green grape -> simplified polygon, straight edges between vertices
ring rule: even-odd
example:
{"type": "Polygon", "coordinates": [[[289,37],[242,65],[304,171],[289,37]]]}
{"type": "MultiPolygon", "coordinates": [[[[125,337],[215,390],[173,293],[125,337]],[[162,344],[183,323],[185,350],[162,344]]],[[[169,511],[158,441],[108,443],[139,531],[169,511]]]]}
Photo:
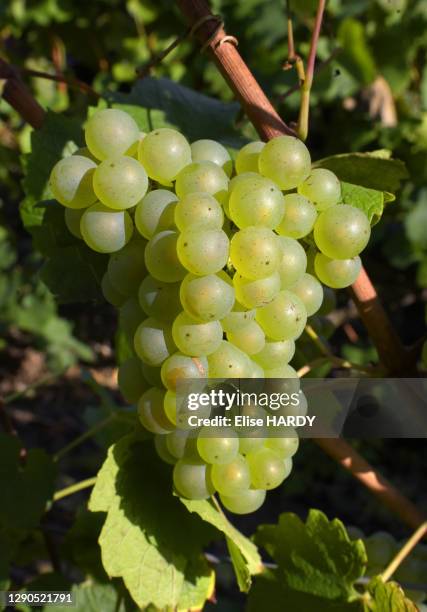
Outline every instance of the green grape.
{"type": "Polygon", "coordinates": [[[274,232],[267,228],[259,227],[247,227],[237,232],[233,237],[230,244],[230,258],[238,273],[247,278],[254,280],[270,276],[278,269],[282,254],[280,239],[274,232]]]}
{"type": "Polygon", "coordinates": [[[175,392],[177,388],[177,384],[182,380],[190,379],[203,379],[208,377],[208,362],[205,357],[190,357],[177,352],[172,355],[162,364],[161,373],[161,378],[164,386],[169,390],[175,392]]]}
{"type": "Polygon", "coordinates": [[[118,109],[103,109],[95,112],[90,118],[86,124],[85,131],[85,138],[88,149],[97,159],[102,160],[117,155],[124,155],[139,139],[139,129],[136,123],[130,115],[118,109]]]}
{"type": "Polygon", "coordinates": [[[259,173],[258,165],[259,155],[261,151],[264,147],[265,143],[258,141],[253,141],[243,146],[238,153],[235,161],[236,171],[237,175],[248,172],[259,173]]]}
{"type": "Polygon", "coordinates": [[[67,207],[74,209],[86,208],[97,200],[93,187],[93,178],[95,170],[97,167],[95,163],[88,158],[83,156],[74,155],[63,159],[56,163],[51,173],[49,182],[53,195],[58,202],[67,207]]]}
{"type": "Polygon", "coordinates": [[[378,531],[367,538],[364,542],[368,558],[368,564],[377,568],[384,568],[394,556],[397,551],[397,544],[393,537],[389,533],[382,531],[378,531]]]}
{"type": "Polygon", "coordinates": [[[264,446],[265,442],[265,437],[253,437],[252,434],[246,436],[241,433],[239,440],[239,453],[246,457],[250,453],[252,453],[264,446]]]}
{"type": "Polygon", "coordinates": [[[65,223],[68,229],[73,236],[79,239],[83,239],[80,229],[80,224],[82,216],[84,213],[84,209],[78,209],[66,208],[64,216],[65,223]]]}
{"type": "Polygon", "coordinates": [[[359,275],[362,265],[361,260],[359,256],[349,259],[331,259],[322,253],[318,253],[315,258],[314,262],[315,272],[320,281],[329,287],[336,289],[344,288],[354,283],[359,275]]]}
{"type": "Polygon", "coordinates": [[[166,414],[171,422],[176,426],[177,406],[177,394],[173,391],[167,390],[164,399],[164,409],[166,414]]]}
{"type": "Polygon", "coordinates": [[[247,325],[251,321],[255,319],[256,309],[247,310],[237,303],[235,303],[232,311],[221,320],[222,326],[225,332],[234,331],[243,327],[247,325]]]}
{"type": "Polygon", "coordinates": [[[137,299],[135,296],[131,296],[120,308],[119,313],[119,327],[126,335],[130,343],[132,344],[136,330],[145,317],[137,299]]]}
{"type": "Polygon", "coordinates": [[[224,217],[222,209],[218,202],[214,197],[207,193],[194,192],[187,195],[180,199],[175,210],[175,221],[178,228],[181,232],[188,228],[194,229],[195,227],[215,229],[221,229],[223,224],[224,217]]]}
{"type": "Polygon", "coordinates": [[[281,281],[279,273],[275,272],[274,274],[264,278],[256,280],[247,279],[238,273],[234,274],[233,281],[236,298],[240,304],[248,308],[257,308],[267,304],[272,301],[279,292],[281,288],[281,281]]]}
{"type": "Polygon", "coordinates": [[[322,286],[316,278],[310,274],[304,273],[294,286],[292,286],[292,292],[300,298],[306,309],[308,316],[311,316],[319,310],[323,300],[323,290],[322,286]]]}
{"type": "Polygon", "coordinates": [[[279,238],[282,249],[280,264],[278,269],[281,279],[281,288],[286,289],[290,288],[302,277],[306,270],[307,262],[307,257],[304,249],[298,241],[292,238],[281,236],[279,238]]]}
{"type": "Polygon", "coordinates": [[[107,271],[103,276],[101,282],[101,288],[104,298],[112,305],[116,307],[120,307],[124,304],[126,300],[126,296],[122,295],[120,292],[115,289],[110,280],[107,271]]]}
{"type": "Polygon", "coordinates": [[[172,332],[174,341],[177,347],[183,354],[191,356],[205,356],[215,351],[219,346],[222,340],[223,332],[222,327],[219,321],[200,322],[182,311],[176,318],[172,327],[172,332]]]}
{"type": "Polygon", "coordinates": [[[187,313],[197,319],[203,321],[209,321],[222,319],[230,313],[234,305],[235,301],[233,287],[231,280],[225,272],[220,271],[216,274],[211,274],[204,276],[197,276],[193,274],[188,274],[181,283],[180,294],[182,306],[187,313]]]}
{"type": "Polygon", "coordinates": [[[227,496],[220,494],[220,500],[225,509],[235,514],[247,514],[257,511],[263,504],[266,497],[266,491],[259,489],[249,489],[233,496],[227,496]]]}
{"type": "Polygon", "coordinates": [[[229,207],[229,202],[231,194],[235,187],[236,187],[240,184],[245,181],[249,178],[259,178],[259,174],[256,172],[244,172],[233,177],[229,182],[228,188],[228,192],[226,196],[221,203],[222,203],[223,209],[225,214],[228,219],[231,219],[229,207]]]}
{"type": "Polygon", "coordinates": [[[299,389],[299,378],[297,373],[293,367],[288,364],[282,364],[272,368],[265,368],[265,379],[298,379],[298,384],[295,386],[292,382],[290,384],[294,390],[298,391],[299,389]]]}
{"type": "Polygon", "coordinates": [[[161,372],[159,367],[155,366],[151,366],[141,361],[141,366],[142,372],[144,377],[151,386],[162,387],[161,372]]]}
{"type": "Polygon", "coordinates": [[[312,170],[311,174],[298,187],[298,192],[310,200],[314,203],[318,211],[322,211],[338,203],[341,198],[341,185],[339,180],[334,173],[327,169],[320,168],[312,170]]]}
{"type": "Polygon", "coordinates": [[[290,237],[295,239],[299,239],[308,235],[313,229],[315,221],[317,217],[317,212],[315,207],[311,201],[301,195],[295,193],[291,193],[284,196],[284,215],[281,222],[277,227],[277,232],[281,235],[290,237]]]}
{"type": "Polygon", "coordinates": [[[283,290],[269,304],[258,309],[256,315],[256,319],[263,329],[266,335],[274,340],[294,340],[300,336],[303,331],[306,324],[307,314],[304,304],[299,297],[287,290],[283,290]]]}
{"type": "Polygon", "coordinates": [[[222,229],[189,228],[180,234],[177,243],[177,250],[179,259],[182,265],[191,273],[202,276],[215,273],[221,270],[227,264],[229,249],[229,239],[222,229]]]}
{"type": "Polygon", "coordinates": [[[154,235],[148,243],[145,250],[145,260],[146,266],[150,274],[156,279],[161,281],[170,283],[179,281],[183,279],[186,273],[185,269],[182,265],[178,258],[177,250],[178,232],[167,230],[154,235]]]}
{"type": "Polygon", "coordinates": [[[314,228],[314,239],[319,250],[327,256],[333,259],[351,259],[358,255],[366,246],[369,240],[371,231],[369,221],[366,215],[359,209],[349,205],[337,205],[326,209],[317,218],[314,228]]]}
{"type": "Polygon", "coordinates": [[[271,369],[287,363],[291,361],[295,352],[295,343],[293,340],[273,341],[267,340],[262,350],[251,357],[265,369],[271,369]]]}
{"type": "Polygon", "coordinates": [[[242,455],[238,454],[229,462],[225,464],[214,464],[211,468],[211,477],[213,485],[219,493],[228,496],[232,496],[239,495],[249,489],[250,483],[250,476],[249,467],[246,460],[242,455]]]}
{"type": "Polygon", "coordinates": [[[262,329],[256,321],[252,321],[245,327],[227,333],[227,339],[241,350],[248,355],[252,355],[258,353],[265,346],[265,335],[262,329]]]}
{"type": "Polygon", "coordinates": [[[174,217],[176,204],[178,200],[174,193],[165,189],[157,189],[150,192],[136,205],[134,221],[137,229],[141,235],[148,239],[152,238],[158,232],[175,228],[175,221],[174,217]]]}
{"type": "Polygon", "coordinates": [[[208,499],[214,492],[214,488],[210,480],[209,473],[207,466],[202,461],[184,457],[177,462],[174,468],[173,475],[173,481],[178,493],[184,497],[191,499],[208,499]]]}
{"type": "Polygon", "coordinates": [[[156,434],[154,439],[154,443],[156,451],[159,457],[166,463],[173,465],[178,461],[169,451],[167,447],[166,435],[162,434],[156,434]]]}
{"type": "Polygon", "coordinates": [[[124,295],[129,296],[136,294],[139,285],[145,275],[146,271],[144,260],[144,253],[146,241],[139,237],[135,237],[132,241],[119,251],[110,256],[107,271],[110,280],[115,289],[124,295]]]}
{"type": "Polygon", "coordinates": [[[251,359],[250,360],[250,369],[249,373],[247,377],[249,378],[258,379],[264,379],[265,377],[264,370],[258,363],[251,359]]]}
{"type": "Polygon", "coordinates": [[[144,428],[153,433],[158,434],[165,434],[173,430],[173,425],[166,416],[163,406],[163,399],[165,394],[164,390],[154,387],[152,387],[143,393],[138,403],[138,416],[140,421],[144,428]]]}
{"type": "Polygon", "coordinates": [[[213,464],[227,464],[237,456],[239,448],[239,439],[235,431],[228,427],[212,427],[203,427],[200,431],[197,440],[197,447],[199,455],[206,463],[213,464]]]}
{"type": "Polygon", "coordinates": [[[191,163],[181,170],[176,179],[175,189],[178,196],[181,199],[188,194],[196,192],[205,192],[215,197],[220,203],[225,199],[228,189],[228,178],[224,171],[215,163],[209,161],[191,163]]]}
{"type": "Polygon", "coordinates": [[[128,403],[133,404],[137,402],[148,387],[147,383],[144,379],[141,368],[141,364],[138,358],[132,357],[121,363],[118,369],[118,384],[121,394],[128,403]]]}
{"type": "Polygon", "coordinates": [[[83,238],[87,245],[93,250],[100,253],[112,253],[121,249],[128,243],[133,233],[133,224],[132,219],[127,211],[115,211],[98,202],[85,209],[80,222],[80,230],[83,238]]]}
{"type": "Polygon", "coordinates": [[[209,372],[209,378],[246,378],[249,371],[249,361],[247,355],[231,343],[223,340],[218,348],[215,352],[208,356],[209,372]]]}
{"type": "Polygon", "coordinates": [[[134,340],[134,345],[135,351],[140,359],[145,363],[152,366],[160,366],[175,350],[175,346],[173,340],[170,325],[152,318],[148,318],[139,325],[135,333],[134,340]]]}
{"type": "Polygon", "coordinates": [[[251,486],[257,489],[263,489],[268,490],[276,488],[282,483],[286,476],[286,467],[281,457],[276,452],[266,447],[255,451],[247,456],[247,460],[250,471],[251,486]]]}
{"type": "Polygon", "coordinates": [[[196,141],[191,144],[191,149],[192,161],[195,162],[209,161],[214,163],[221,167],[228,176],[231,175],[233,168],[233,163],[227,149],[222,145],[214,140],[206,139],[202,139],[196,141]]]}
{"type": "Polygon", "coordinates": [[[138,297],[141,308],[147,315],[157,319],[169,321],[174,319],[181,309],[180,294],[180,283],[165,283],[154,278],[150,275],[147,275],[142,282],[138,291],[138,297]]]}
{"type": "MultiPolygon", "coordinates": [[[[191,431],[186,431],[177,429],[165,435],[166,445],[169,452],[175,459],[180,459],[188,455],[190,436],[191,431]]],[[[167,393],[172,393],[168,391],[167,393]]]]}
{"type": "Polygon", "coordinates": [[[189,144],[185,137],[177,131],[169,128],[161,128],[148,133],[140,142],[138,152],[138,159],[147,171],[149,177],[163,184],[167,184],[174,180],[182,169],[191,163],[191,149],[189,144]]]}
{"type": "Polygon", "coordinates": [[[277,228],[282,219],[285,211],[283,194],[273,182],[258,175],[256,178],[250,177],[234,186],[229,199],[229,210],[232,221],[241,229],[249,226],[265,227],[271,229],[277,228]]]}
{"type": "Polygon", "coordinates": [[[138,161],[133,158],[127,156],[108,158],[101,163],[94,172],[93,181],[94,190],[98,198],[102,203],[110,208],[118,210],[123,210],[135,206],[143,197],[147,191],[148,187],[148,178],[144,169],[138,161]]]}
{"type": "Polygon", "coordinates": [[[286,435],[279,437],[273,437],[266,439],[265,446],[279,455],[283,459],[289,458],[294,456],[298,449],[299,445],[299,439],[297,433],[295,429],[291,427],[286,427],[286,435]]]}
{"type": "Polygon", "coordinates": [[[311,168],[311,161],[309,151],[302,141],[295,137],[291,136],[279,136],[269,141],[261,151],[259,157],[258,163],[260,173],[274,181],[282,190],[288,190],[293,189],[306,179],[310,172],[311,168]]]}

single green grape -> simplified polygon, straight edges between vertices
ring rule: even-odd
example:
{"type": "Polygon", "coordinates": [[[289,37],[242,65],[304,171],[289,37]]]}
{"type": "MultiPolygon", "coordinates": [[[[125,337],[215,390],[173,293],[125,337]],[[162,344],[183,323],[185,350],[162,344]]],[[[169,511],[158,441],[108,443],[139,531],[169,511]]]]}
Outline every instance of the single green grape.
{"type": "Polygon", "coordinates": [[[83,239],[80,228],[81,219],[85,209],[80,209],[66,208],[64,216],[65,223],[68,229],[73,236],[79,239],[83,239]]]}
{"type": "Polygon", "coordinates": [[[359,256],[349,259],[331,259],[322,253],[318,253],[315,257],[314,264],[315,268],[315,272],[320,281],[329,287],[336,289],[344,288],[354,283],[359,275],[362,265],[361,260],[359,256]]]}
{"type": "Polygon", "coordinates": [[[243,146],[238,153],[235,161],[236,171],[237,175],[248,172],[258,173],[259,169],[258,166],[259,154],[266,144],[260,141],[253,141],[243,146]]]}
{"type": "Polygon", "coordinates": [[[138,158],[140,162],[144,167],[149,177],[163,184],[170,184],[177,176],[181,170],[191,163],[191,151],[189,143],[182,134],[175,130],[168,128],[160,128],[149,133],[140,141],[138,151],[138,158]]]}
{"type": "Polygon", "coordinates": [[[80,222],[80,230],[85,243],[93,250],[100,253],[112,253],[121,249],[127,244],[132,236],[134,227],[132,219],[127,211],[115,211],[98,202],[85,209],[80,222]]]}
{"type": "Polygon", "coordinates": [[[174,341],[177,347],[183,354],[191,356],[205,356],[214,352],[219,346],[222,340],[223,332],[222,327],[219,321],[200,322],[184,312],[181,312],[174,321],[172,328],[172,333],[174,341]]]}
{"type": "Polygon", "coordinates": [[[254,361],[255,360],[250,359],[249,362],[249,372],[247,376],[247,378],[259,379],[264,380],[265,376],[264,370],[261,365],[254,361]]]}
{"type": "Polygon", "coordinates": [[[259,324],[255,321],[251,321],[247,326],[227,333],[227,340],[236,346],[247,355],[253,355],[261,351],[265,344],[265,335],[259,324]]]}
{"type": "Polygon", "coordinates": [[[324,255],[333,259],[350,259],[356,257],[365,248],[369,241],[371,231],[369,221],[366,215],[358,208],[348,205],[337,205],[326,209],[318,216],[314,228],[314,238],[317,246],[324,255]]]}
{"type": "Polygon", "coordinates": [[[145,315],[142,310],[136,297],[137,296],[130,296],[119,309],[119,328],[125,333],[131,345],[133,342],[135,333],[138,327],[145,317],[145,315]]]}
{"type": "Polygon", "coordinates": [[[304,329],[307,319],[307,313],[304,305],[298,296],[287,290],[282,290],[269,304],[258,309],[256,315],[256,319],[263,329],[266,335],[274,340],[294,340],[300,336],[304,329]]]}
{"type": "Polygon", "coordinates": [[[274,229],[279,225],[285,212],[284,197],[279,188],[270,180],[259,175],[255,178],[250,177],[234,186],[229,199],[229,210],[232,221],[241,229],[249,226],[263,227],[274,229]]]}
{"type": "Polygon", "coordinates": [[[262,227],[247,227],[237,232],[233,237],[230,244],[230,258],[238,273],[249,279],[256,280],[270,276],[278,269],[282,254],[280,239],[272,230],[262,227]]]}
{"type": "Polygon", "coordinates": [[[152,387],[143,393],[138,403],[138,416],[140,421],[144,428],[153,433],[158,434],[165,434],[173,430],[173,425],[166,416],[163,406],[163,400],[165,393],[163,389],[152,387]]]}
{"type": "MultiPolygon", "coordinates": [[[[288,383],[292,389],[292,392],[298,392],[300,386],[298,374],[294,368],[288,364],[281,364],[273,368],[265,368],[265,379],[296,379],[296,383],[292,382],[288,383]]],[[[287,386],[286,382],[283,386],[287,386]]],[[[271,385],[269,388],[271,389],[271,385]]],[[[285,391],[283,388],[283,392],[285,391]]]]}
{"type": "Polygon", "coordinates": [[[95,112],[86,123],[85,130],[85,138],[88,149],[97,159],[102,160],[113,156],[126,154],[131,147],[139,140],[139,129],[136,123],[130,115],[118,109],[103,109],[95,112]]]}
{"type": "Polygon", "coordinates": [[[249,172],[244,172],[240,174],[235,175],[234,177],[230,179],[228,187],[228,195],[230,196],[233,190],[240,184],[250,178],[255,179],[260,177],[258,171],[254,172],[255,171],[247,171],[249,172]]]}
{"type": "Polygon", "coordinates": [[[182,306],[189,315],[201,321],[210,321],[222,319],[230,313],[234,305],[235,301],[233,287],[231,280],[225,272],[220,271],[216,274],[211,274],[204,276],[197,276],[193,274],[187,274],[181,284],[180,295],[182,306]]]}
{"type": "Polygon", "coordinates": [[[191,193],[198,192],[204,192],[213,196],[221,203],[226,197],[228,189],[228,178],[224,171],[215,163],[207,161],[192,163],[183,168],[176,178],[175,191],[180,199],[191,193]]]}
{"type": "Polygon", "coordinates": [[[214,492],[214,488],[210,480],[210,476],[206,464],[200,460],[198,461],[194,459],[184,457],[177,462],[174,468],[173,475],[173,481],[177,490],[180,495],[189,499],[208,499],[214,492]]]}
{"type": "Polygon", "coordinates": [[[317,217],[317,212],[314,205],[310,200],[303,196],[295,193],[291,193],[284,196],[284,215],[281,222],[276,229],[279,235],[285,236],[296,239],[300,239],[308,235],[313,229],[315,221],[317,217]]]}
{"type": "Polygon", "coordinates": [[[107,302],[114,306],[118,308],[124,304],[127,298],[126,296],[117,291],[113,285],[110,280],[107,271],[103,276],[101,282],[101,288],[103,295],[107,302]]]}
{"type": "MultiPolygon", "coordinates": [[[[192,432],[188,430],[177,429],[165,435],[166,445],[169,452],[175,459],[179,459],[190,456],[195,459],[198,458],[198,452],[194,457],[194,454],[189,453],[190,441],[195,439],[191,437],[192,432]]],[[[167,393],[172,393],[168,391],[167,393]]]]}
{"type": "Polygon", "coordinates": [[[147,194],[136,206],[134,220],[137,229],[141,235],[150,240],[157,232],[175,228],[175,219],[174,217],[176,204],[178,199],[174,193],[165,189],[155,189],[147,194]]]}
{"type": "Polygon", "coordinates": [[[188,228],[180,234],[177,243],[177,251],[180,262],[191,273],[202,276],[219,272],[227,263],[229,251],[229,239],[223,230],[219,229],[196,228],[188,228]]]}
{"type": "Polygon", "coordinates": [[[228,496],[232,496],[239,495],[249,489],[250,483],[250,474],[249,467],[246,460],[242,455],[238,454],[229,462],[225,464],[214,464],[211,468],[211,477],[214,488],[221,494],[228,496]]]}
{"type": "Polygon", "coordinates": [[[232,496],[227,496],[220,494],[220,501],[227,510],[235,514],[247,514],[257,511],[263,504],[266,497],[266,491],[261,489],[249,489],[232,496]]]}
{"type": "Polygon", "coordinates": [[[279,455],[283,459],[293,457],[297,451],[299,446],[299,439],[296,430],[291,427],[286,427],[284,433],[281,437],[271,437],[266,439],[265,446],[279,455]]]}
{"type": "Polygon", "coordinates": [[[77,209],[85,208],[96,202],[97,198],[93,188],[93,178],[95,170],[97,166],[92,160],[86,157],[77,155],[73,155],[60,160],[55,165],[51,173],[49,183],[54,197],[59,202],[66,207],[77,209]]]}
{"type": "Polygon", "coordinates": [[[93,176],[93,188],[98,198],[104,205],[117,210],[123,210],[135,206],[143,197],[147,191],[148,187],[148,178],[144,169],[140,163],[132,157],[127,156],[113,157],[103,160],[96,169],[93,176]]]}
{"type": "Polygon", "coordinates": [[[161,373],[161,378],[164,386],[169,390],[175,392],[180,381],[188,379],[203,379],[208,377],[208,360],[204,357],[190,357],[177,352],[172,355],[162,364],[161,373]]]}
{"type": "Polygon", "coordinates": [[[226,464],[233,460],[237,455],[239,450],[239,439],[235,431],[228,427],[203,427],[198,434],[197,443],[198,452],[203,461],[210,464],[226,464]]]}
{"type": "Polygon", "coordinates": [[[188,228],[197,228],[195,227],[214,229],[221,229],[223,224],[224,216],[222,209],[218,202],[214,197],[207,193],[194,192],[188,194],[179,200],[175,210],[175,221],[178,228],[181,232],[188,228]]]}
{"type": "Polygon", "coordinates": [[[192,161],[195,162],[209,161],[214,163],[221,167],[228,176],[231,176],[233,168],[233,163],[227,149],[222,145],[214,140],[206,139],[201,139],[191,143],[191,149],[192,161]]]}
{"type": "Polygon", "coordinates": [[[225,332],[233,331],[241,328],[247,325],[251,321],[255,319],[256,310],[254,309],[248,310],[236,302],[231,312],[220,321],[225,332]]]}
{"type": "Polygon", "coordinates": [[[293,285],[291,289],[293,293],[299,297],[305,306],[308,316],[311,316],[319,310],[323,301],[323,287],[315,277],[309,274],[305,273],[300,278],[295,285],[293,285]]]}
{"type": "Polygon", "coordinates": [[[282,458],[276,452],[266,447],[257,450],[253,453],[248,454],[247,459],[250,471],[250,476],[251,486],[257,489],[271,490],[277,487],[282,483],[286,476],[286,468],[282,458]]]}
{"type": "Polygon", "coordinates": [[[146,275],[138,290],[138,297],[141,308],[148,316],[161,320],[170,321],[174,319],[181,309],[180,294],[180,283],[167,283],[160,281],[150,275],[146,275]]]}
{"type": "Polygon", "coordinates": [[[295,342],[291,340],[275,341],[267,340],[262,350],[251,357],[265,369],[270,369],[286,364],[291,361],[295,353],[295,342]]]}
{"type": "Polygon", "coordinates": [[[146,241],[136,235],[124,248],[110,256],[107,269],[108,275],[111,282],[116,289],[124,295],[129,296],[136,294],[139,286],[146,273],[144,258],[144,253],[146,241]]]}
{"type": "Polygon", "coordinates": [[[135,351],[139,358],[145,363],[151,366],[160,366],[170,355],[174,353],[176,348],[174,343],[170,326],[166,323],[162,322],[150,317],[142,322],[138,327],[135,333],[134,340],[134,345],[135,351]]]}
{"type": "Polygon", "coordinates": [[[251,432],[247,435],[243,432],[239,432],[239,453],[245,457],[250,453],[254,452],[264,446],[265,442],[265,438],[260,436],[258,437],[253,436],[251,432]]]}
{"type": "Polygon", "coordinates": [[[223,340],[217,350],[208,356],[209,374],[209,378],[246,378],[249,371],[249,360],[246,354],[234,345],[229,342],[223,340]]]}
{"type": "Polygon", "coordinates": [[[145,391],[148,389],[148,385],[143,376],[139,359],[132,357],[121,363],[118,369],[118,384],[121,394],[128,403],[133,404],[137,402],[145,391]]]}
{"type": "Polygon", "coordinates": [[[169,451],[167,447],[166,436],[165,434],[156,434],[154,438],[154,443],[156,451],[161,460],[168,464],[173,465],[178,461],[169,451]]]}
{"type": "Polygon", "coordinates": [[[278,270],[281,280],[281,288],[286,289],[290,288],[302,277],[306,270],[307,262],[307,256],[305,250],[298,241],[290,237],[280,236],[279,239],[281,247],[281,258],[278,270]]]}
{"type": "Polygon", "coordinates": [[[298,187],[298,192],[310,200],[314,203],[318,211],[322,211],[331,206],[338,204],[341,198],[341,185],[339,180],[335,174],[327,169],[319,168],[312,170],[310,175],[298,187]]]}
{"type": "Polygon", "coordinates": [[[311,161],[309,152],[307,148],[301,140],[295,137],[286,135],[274,138],[267,143],[260,152],[258,164],[260,173],[274,181],[282,190],[288,190],[293,189],[308,177],[311,169],[311,161]]]}
{"type": "Polygon", "coordinates": [[[148,243],[145,250],[145,260],[146,266],[150,274],[156,279],[165,282],[176,282],[182,280],[186,274],[186,270],[181,263],[178,257],[177,250],[177,245],[179,234],[171,230],[166,230],[155,235],[148,243]]]}
{"type": "Polygon", "coordinates": [[[234,274],[233,281],[236,298],[238,302],[247,308],[257,308],[267,304],[272,301],[279,292],[281,288],[281,280],[279,272],[275,272],[271,276],[256,280],[247,279],[238,273],[234,274]]]}
{"type": "Polygon", "coordinates": [[[397,551],[397,544],[393,537],[389,533],[382,531],[378,531],[367,538],[364,542],[368,558],[368,562],[370,566],[374,566],[380,568],[384,568],[396,553],[397,551]]]}

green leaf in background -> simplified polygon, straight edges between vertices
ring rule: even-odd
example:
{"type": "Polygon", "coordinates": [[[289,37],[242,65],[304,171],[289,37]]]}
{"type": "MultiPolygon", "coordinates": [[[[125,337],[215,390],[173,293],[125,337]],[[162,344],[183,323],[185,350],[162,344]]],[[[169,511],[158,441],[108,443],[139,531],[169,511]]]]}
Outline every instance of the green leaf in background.
{"type": "Polygon", "coordinates": [[[71,591],[75,604],[74,606],[50,605],[43,608],[44,612],[69,612],[71,608],[75,612],[130,612],[131,609],[127,604],[126,600],[113,584],[109,583],[102,584],[90,581],[88,581],[80,584],[73,585],[71,591]]]}
{"type": "Polygon", "coordinates": [[[356,79],[365,85],[370,84],[375,78],[377,71],[374,59],[368,45],[366,37],[365,27],[358,20],[351,18],[347,18],[342,21],[339,26],[337,36],[337,41],[342,50],[340,54],[339,61],[350,73],[356,79]]]}
{"type": "Polygon", "coordinates": [[[56,474],[56,468],[52,460],[43,449],[29,449],[24,462],[20,459],[21,446],[17,438],[4,434],[0,434],[0,484],[2,492],[2,498],[0,506],[0,526],[15,529],[31,530],[37,526],[45,510],[47,502],[52,499],[56,474]]]}
{"type": "Polygon", "coordinates": [[[203,547],[216,536],[215,530],[197,517],[190,515],[177,498],[172,495],[172,485],[170,468],[159,460],[150,441],[139,441],[137,434],[124,438],[110,448],[107,459],[98,475],[98,479],[91,496],[89,508],[94,512],[108,512],[99,540],[104,568],[110,577],[121,577],[137,605],[142,608],[152,604],[160,609],[174,608],[181,609],[182,601],[198,601],[199,609],[212,593],[213,572],[201,556],[203,547]]]}
{"type": "MultiPolygon", "coordinates": [[[[340,610],[344,611],[353,609],[353,603],[360,596],[354,585],[355,581],[363,575],[367,561],[365,549],[361,541],[351,542],[343,525],[339,520],[329,521],[323,513],[317,510],[311,510],[305,523],[296,515],[292,513],[281,514],[277,525],[260,525],[255,535],[255,542],[266,550],[277,564],[277,569],[272,570],[267,576],[255,579],[254,595],[250,594],[250,600],[259,601],[259,592],[268,592],[265,582],[271,583],[278,582],[271,591],[284,600],[291,602],[290,608],[300,611],[321,610],[340,610]]],[[[251,603],[248,610],[256,610],[255,604],[251,603]]]]}
{"type": "Polygon", "coordinates": [[[205,521],[213,525],[226,536],[228,547],[235,571],[239,586],[242,591],[248,591],[251,584],[251,576],[259,573],[263,570],[262,561],[256,546],[232,525],[224,514],[209,500],[189,500],[181,498],[182,502],[190,512],[195,512],[205,521]]]}
{"type": "Polygon", "coordinates": [[[401,160],[391,158],[391,153],[386,150],[380,150],[364,153],[352,153],[336,155],[324,158],[314,163],[314,167],[319,167],[326,168],[334,172],[340,180],[346,182],[385,192],[395,193],[399,188],[402,181],[409,177],[405,164],[401,160]]]}
{"type": "Polygon", "coordinates": [[[427,251],[427,189],[424,192],[424,198],[419,200],[406,216],[404,221],[407,235],[410,241],[418,248],[427,251]]]}
{"type": "Polygon", "coordinates": [[[375,225],[381,218],[384,208],[385,201],[384,192],[371,189],[357,185],[344,182],[341,182],[342,196],[342,202],[361,209],[367,216],[372,225],[375,225]]]}
{"type": "Polygon", "coordinates": [[[391,582],[384,583],[380,578],[376,578],[369,583],[368,590],[374,601],[371,603],[371,607],[366,609],[378,612],[417,612],[419,609],[412,601],[406,598],[402,589],[397,583],[391,582]]]}

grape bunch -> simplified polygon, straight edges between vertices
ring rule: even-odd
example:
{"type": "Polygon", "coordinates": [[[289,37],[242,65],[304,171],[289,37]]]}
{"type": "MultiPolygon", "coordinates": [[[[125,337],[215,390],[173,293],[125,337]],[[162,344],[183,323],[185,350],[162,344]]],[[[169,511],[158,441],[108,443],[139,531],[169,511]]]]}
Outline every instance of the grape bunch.
{"type": "MultiPolygon", "coordinates": [[[[342,288],[354,282],[361,268],[359,254],[369,242],[370,222],[360,209],[341,203],[340,181],[329,169],[312,169],[308,148],[297,138],[282,135],[266,143],[252,141],[239,151],[234,163],[224,146],[212,140],[199,140],[191,144],[178,131],[164,127],[143,135],[131,116],[119,109],[98,110],[88,119],[85,131],[86,147],[55,164],[49,181],[54,196],[65,208],[65,222],[71,233],[97,252],[110,254],[107,270],[101,282],[104,297],[119,310],[119,323],[134,348],[134,355],[119,367],[118,382],[124,398],[137,405],[141,424],[154,435],[159,457],[174,465],[173,479],[176,490],[186,498],[207,499],[216,489],[225,508],[238,514],[254,511],[263,503],[266,490],[276,487],[289,475],[299,439],[291,427],[282,438],[258,434],[250,436],[219,429],[187,431],[177,417],[177,383],[184,379],[292,379],[298,384],[296,371],[289,365],[295,350],[295,341],[303,332],[307,319],[322,307],[323,287],[342,288]]],[[[249,415],[257,407],[245,406],[249,415]]]]}

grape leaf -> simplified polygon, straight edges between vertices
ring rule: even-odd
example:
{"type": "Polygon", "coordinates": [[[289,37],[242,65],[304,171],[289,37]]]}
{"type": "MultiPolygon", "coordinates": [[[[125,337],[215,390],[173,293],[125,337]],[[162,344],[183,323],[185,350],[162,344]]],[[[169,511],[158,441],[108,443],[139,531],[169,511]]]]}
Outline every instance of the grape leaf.
{"type": "Polygon", "coordinates": [[[401,612],[415,612],[419,609],[412,601],[405,597],[405,595],[401,587],[396,582],[389,582],[385,583],[379,578],[375,578],[368,584],[368,591],[374,599],[372,606],[368,609],[377,612],[394,612],[398,610],[401,612]]]}
{"type": "Polygon", "coordinates": [[[367,216],[372,225],[375,225],[380,219],[383,213],[385,201],[384,192],[344,182],[341,182],[342,202],[361,209],[367,216]]]}
{"type": "Polygon", "coordinates": [[[213,585],[212,572],[201,555],[202,547],[216,536],[215,530],[199,518],[190,515],[171,491],[171,477],[170,468],[159,460],[150,441],[143,441],[135,434],[124,438],[110,448],[107,459],[100,471],[90,501],[90,510],[96,512],[108,512],[99,539],[104,567],[110,577],[122,577],[133,599],[141,609],[151,604],[161,609],[171,607],[180,609],[182,601],[198,601],[199,608],[212,593],[213,585]]]}
{"type": "Polygon", "coordinates": [[[230,523],[225,515],[219,512],[211,500],[188,500],[181,497],[181,502],[185,505],[190,512],[195,512],[205,521],[213,525],[226,536],[228,547],[235,571],[239,586],[242,591],[248,591],[251,584],[251,576],[262,571],[262,560],[255,545],[249,540],[230,523]]]}
{"type": "MultiPolygon", "coordinates": [[[[123,595],[117,590],[113,584],[106,583],[102,584],[88,581],[77,585],[73,585],[71,592],[74,602],[75,602],[71,609],[75,612],[125,612],[129,610],[123,595]]],[[[48,612],[69,612],[70,605],[53,604],[42,608],[48,612]]]]}
{"type": "Polygon", "coordinates": [[[391,158],[391,153],[386,150],[381,150],[363,153],[355,153],[341,154],[328,157],[319,160],[312,165],[318,167],[326,168],[334,172],[338,177],[342,181],[381,191],[394,193],[399,189],[401,182],[409,177],[405,164],[400,160],[391,158]]]}

